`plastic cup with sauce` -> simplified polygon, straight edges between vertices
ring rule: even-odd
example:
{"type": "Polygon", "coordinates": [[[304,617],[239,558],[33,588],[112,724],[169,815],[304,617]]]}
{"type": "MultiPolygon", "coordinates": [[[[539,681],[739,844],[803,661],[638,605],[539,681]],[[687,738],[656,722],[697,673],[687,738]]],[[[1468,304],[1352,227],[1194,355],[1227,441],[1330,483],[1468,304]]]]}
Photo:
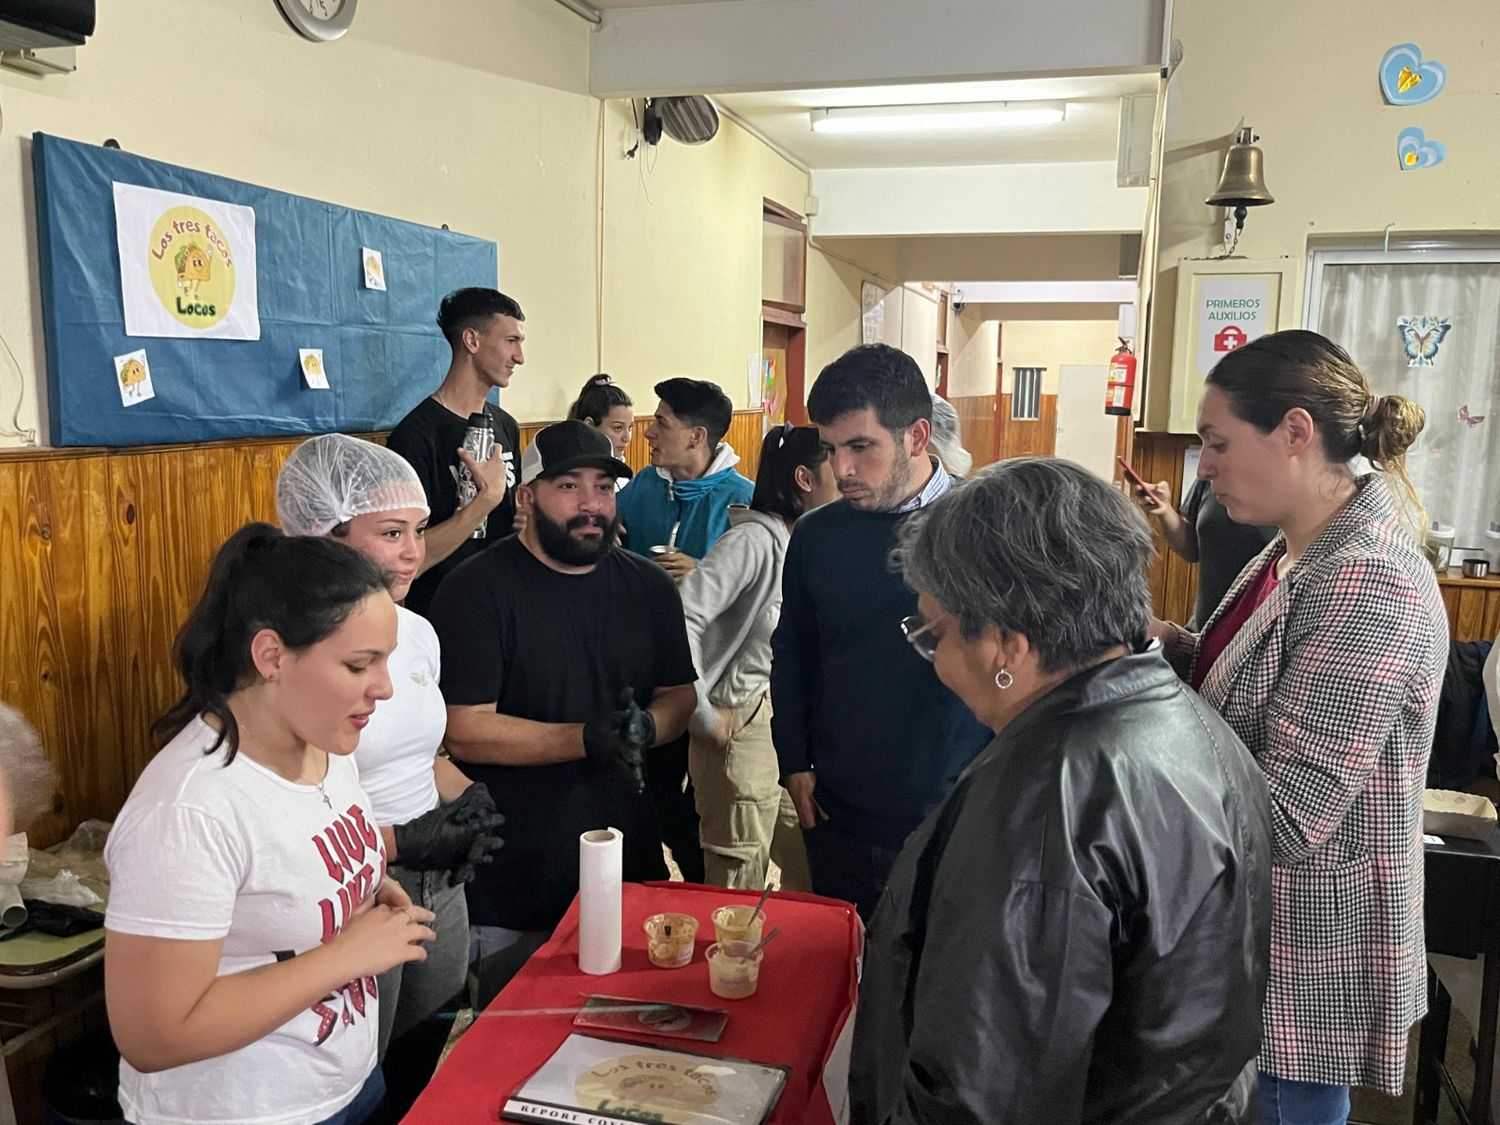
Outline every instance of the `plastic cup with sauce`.
{"type": "Polygon", "coordinates": [[[691,915],[672,913],[654,915],[646,920],[644,927],[648,937],[648,956],[651,963],[658,968],[680,968],[689,964],[692,958],[698,925],[697,919],[691,915]]]}
{"type": "Polygon", "coordinates": [[[710,989],[714,995],[727,999],[749,998],[757,991],[759,970],[764,954],[764,949],[757,949],[755,943],[738,941],[717,942],[709,947],[706,954],[708,964],[710,989]]]}
{"type": "Polygon", "coordinates": [[[743,905],[727,905],[717,908],[711,916],[718,942],[748,942],[753,945],[760,941],[765,919],[764,911],[756,909],[753,904],[743,905]]]}

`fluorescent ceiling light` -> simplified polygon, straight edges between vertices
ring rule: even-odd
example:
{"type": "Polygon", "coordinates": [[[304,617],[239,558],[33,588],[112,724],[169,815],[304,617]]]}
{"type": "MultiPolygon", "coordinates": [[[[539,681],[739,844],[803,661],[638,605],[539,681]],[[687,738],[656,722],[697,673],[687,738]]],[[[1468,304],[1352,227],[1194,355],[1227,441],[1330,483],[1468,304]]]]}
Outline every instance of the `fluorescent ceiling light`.
{"type": "Polygon", "coordinates": [[[1059,123],[1065,120],[1066,106],[1064,102],[994,102],[986,103],[909,105],[815,109],[809,111],[812,131],[831,134],[858,134],[986,129],[1059,123]]]}

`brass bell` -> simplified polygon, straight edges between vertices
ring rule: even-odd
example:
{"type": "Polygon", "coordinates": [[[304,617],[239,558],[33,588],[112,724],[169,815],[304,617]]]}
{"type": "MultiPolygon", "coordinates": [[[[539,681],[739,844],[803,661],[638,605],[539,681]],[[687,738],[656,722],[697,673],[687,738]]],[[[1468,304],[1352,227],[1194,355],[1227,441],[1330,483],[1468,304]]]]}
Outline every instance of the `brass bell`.
{"type": "Polygon", "coordinates": [[[1274,198],[1266,188],[1263,175],[1263,153],[1254,143],[1256,139],[1249,127],[1241,127],[1234,142],[1228,150],[1217,188],[1204,202],[1209,205],[1238,209],[1274,203],[1274,198]]]}

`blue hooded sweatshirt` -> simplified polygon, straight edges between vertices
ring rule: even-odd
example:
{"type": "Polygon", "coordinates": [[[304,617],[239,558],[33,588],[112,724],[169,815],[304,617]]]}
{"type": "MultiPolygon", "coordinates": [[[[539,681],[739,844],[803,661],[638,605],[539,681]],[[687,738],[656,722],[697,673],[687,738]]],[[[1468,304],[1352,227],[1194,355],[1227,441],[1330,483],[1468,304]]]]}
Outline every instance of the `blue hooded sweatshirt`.
{"type": "Polygon", "coordinates": [[[674,523],[678,525],[676,547],[684,553],[701,560],[729,526],[729,506],[749,504],[755,486],[734,469],[740,458],[729,444],[721,443],[706,473],[700,478],[675,482],[662,470],[648,468],[637,474],[617,495],[617,508],[625,530],[624,547],[647,557],[651,546],[668,544],[674,523]]]}

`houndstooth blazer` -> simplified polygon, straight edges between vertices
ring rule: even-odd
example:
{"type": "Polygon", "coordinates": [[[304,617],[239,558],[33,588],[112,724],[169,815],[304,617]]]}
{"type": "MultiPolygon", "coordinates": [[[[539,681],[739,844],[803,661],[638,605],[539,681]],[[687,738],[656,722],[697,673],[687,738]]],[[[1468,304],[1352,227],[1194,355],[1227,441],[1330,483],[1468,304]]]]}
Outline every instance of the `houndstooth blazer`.
{"type": "MultiPolygon", "coordinates": [[[[1392,495],[1378,474],[1360,477],[1356,493],[1236,635],[1208,672],[1200,690],[1254,754],[1269,782],[1273,805],[1272,946],[1259,1068],[1284,1079],[1401,1091],[1409,1028],[1426,1012],[1421,801],[1448,645],[1447,619],[1433,570],[1399,521],[1392,495]]],[[[1205,626],[1205,633],[1285,546],[1280,535],[1241,574],[1205,626]]],[[[1202,634],[1180,634],[1173,661],[1190,678],[1202,634]]]]}

